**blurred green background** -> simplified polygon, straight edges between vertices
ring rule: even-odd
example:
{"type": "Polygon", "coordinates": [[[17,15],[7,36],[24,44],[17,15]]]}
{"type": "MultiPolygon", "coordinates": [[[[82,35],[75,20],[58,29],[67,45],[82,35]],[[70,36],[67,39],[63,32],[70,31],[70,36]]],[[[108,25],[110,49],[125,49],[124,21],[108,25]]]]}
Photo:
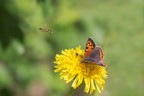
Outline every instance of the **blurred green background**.
{"type": "MultiPolygon", "coordinates": [[[[144,0],[1,0],[0,3],[0,96],[67,96],[66,94],[68,93],[71,87],[71,83],[67,84],[59,78],[59,73],[54,73],[54,66],[53,62],[56,54],[61,52],[61,50],[65,49],[74,48],[81,44],[83,50],[85,47],[85,43],[88,37],[91,37],[97,44],[103,48],[104,54],[105,63],[108,65],[107,69],[108,73],[108,77],[106,81],[106,86],[104,90],[101,94],[93,94],[93,96],[143,96],[144,92],[144,25],[144,0]],[[47,32],[41,32],[38,27],[43,27],[45,24],[48,28],[53,31],[52,35],[47,32]]],[[[73,96],[89,96],[89,94],[84,94],[83,90],[75,90],[78,92],[74,92],[73,96]]]]}

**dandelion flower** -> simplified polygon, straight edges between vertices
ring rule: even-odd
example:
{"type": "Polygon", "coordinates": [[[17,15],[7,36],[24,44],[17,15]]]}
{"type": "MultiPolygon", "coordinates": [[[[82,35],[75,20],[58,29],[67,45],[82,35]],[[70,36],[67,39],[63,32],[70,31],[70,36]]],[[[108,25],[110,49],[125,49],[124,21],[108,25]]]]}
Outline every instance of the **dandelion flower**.
{"type": "Polygon", "coordinates": [[[61,54],[57,54],[55,58],[56,59],[54,63],[56,64],[55,69],[56,67],[55,72],[60,72],[60,78],[63,79],[68,83],[73,80],[72,87],[75,89],[79,86],[84,82],[85,85],[84,92],[92,94],[94,90],[96,90],[100,93],[104,88],[105,82],[105,78],[107,77],[107,73],[105,69],[105,67],[97,65],[98,64],[90,63],[90,62],[86,64],[85,63],[81,63],[81,59],[82,61],[84,57],[84,52],[85,51],[81,50],[81,46],[79,46],[75,48],[77,49],[66,49],[61,52],[61,54]]]}

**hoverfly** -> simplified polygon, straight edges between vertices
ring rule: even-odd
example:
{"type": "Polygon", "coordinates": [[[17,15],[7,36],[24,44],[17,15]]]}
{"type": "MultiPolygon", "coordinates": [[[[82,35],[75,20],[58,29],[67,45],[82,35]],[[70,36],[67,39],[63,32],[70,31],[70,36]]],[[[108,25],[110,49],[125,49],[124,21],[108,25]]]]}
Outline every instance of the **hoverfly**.
{"type": "Polygon", "coordinates": [[[54,33],[52,31],[51,29],[50,31],[50,29],[45,26],[47,25],[42,26],[44,27],[39,27],[39,31],[40,30],[43,32],[48,32],[50,34],[54,33]]]}

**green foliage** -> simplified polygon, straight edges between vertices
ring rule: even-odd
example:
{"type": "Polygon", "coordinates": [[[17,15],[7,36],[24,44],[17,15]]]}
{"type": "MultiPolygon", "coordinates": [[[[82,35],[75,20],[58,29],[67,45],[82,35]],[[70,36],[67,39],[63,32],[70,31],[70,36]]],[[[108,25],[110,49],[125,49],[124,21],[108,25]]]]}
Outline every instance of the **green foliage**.
{"type": "MultiPolygon", "coordinates": [[[[35,86],[40,86],[39,88],[44,90],[41,92],[37,92],[47,94],[47,96],[64,96],[70,89],[70,85],[59,79],[59,74],[54,73],[54,65],[53,63],[55,55],[64,49],[69,48],[74,48],[79,45],[83,46],[84,50],[86,40],[89,37],[93,38],[98,45],[102,46],[104,52],[106,64],[108,65],[108,78],[106,83],[106,87],[101,95],[106,96],[142,96],[144,93],[144,61],[143,57],[144,49],[144,12],[144,0],[77,0],[70,0],[72,1],[64,0],[2,0],[0,4],[0,14],[1,12],[0,20],[0,96],[9,96],[11,95],[2,95],[4,94],[1,90],[6,90],[10,92],[12,96],[13,93],[16,94],[18,93],[31,96],[36,96],[31,92],[35,86]],[[38,27],[44,27],[46,24],[48,28],[53,31],[52,35],[47,32],[41,32],[38,27]],[[17,89],[18,87],[19,92],[15,91],[13,88],[17,89]]],[[[87,96],[88,94],[84,95],[87,96]]]]}

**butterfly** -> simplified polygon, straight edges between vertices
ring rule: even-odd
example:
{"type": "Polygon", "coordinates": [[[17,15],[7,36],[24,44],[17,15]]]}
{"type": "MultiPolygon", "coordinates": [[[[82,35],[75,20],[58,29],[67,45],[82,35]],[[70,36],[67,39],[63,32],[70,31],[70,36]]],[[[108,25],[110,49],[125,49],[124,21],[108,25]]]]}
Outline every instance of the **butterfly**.
{"type": "Polygon", "coordinates": [[[87,39],[89,40],[87,40],[84,54],[84,59],[80,62],[82,63],[86,63],[84,64],[89,63],[93,63],[101,66],[106,67],[106,63],[105,65],[103,58],[103,53],[102,48],[96,45],[94,41],[90,38],[87,39]]]}
{"type": "Polygon", "coordinates": [[[48,32],[50,34],[54,33],[49,29],[45,26],[47,25],[44,25],[44,27],[40,27],[39,30],[41,30],[43,32],[48,32]]]}

